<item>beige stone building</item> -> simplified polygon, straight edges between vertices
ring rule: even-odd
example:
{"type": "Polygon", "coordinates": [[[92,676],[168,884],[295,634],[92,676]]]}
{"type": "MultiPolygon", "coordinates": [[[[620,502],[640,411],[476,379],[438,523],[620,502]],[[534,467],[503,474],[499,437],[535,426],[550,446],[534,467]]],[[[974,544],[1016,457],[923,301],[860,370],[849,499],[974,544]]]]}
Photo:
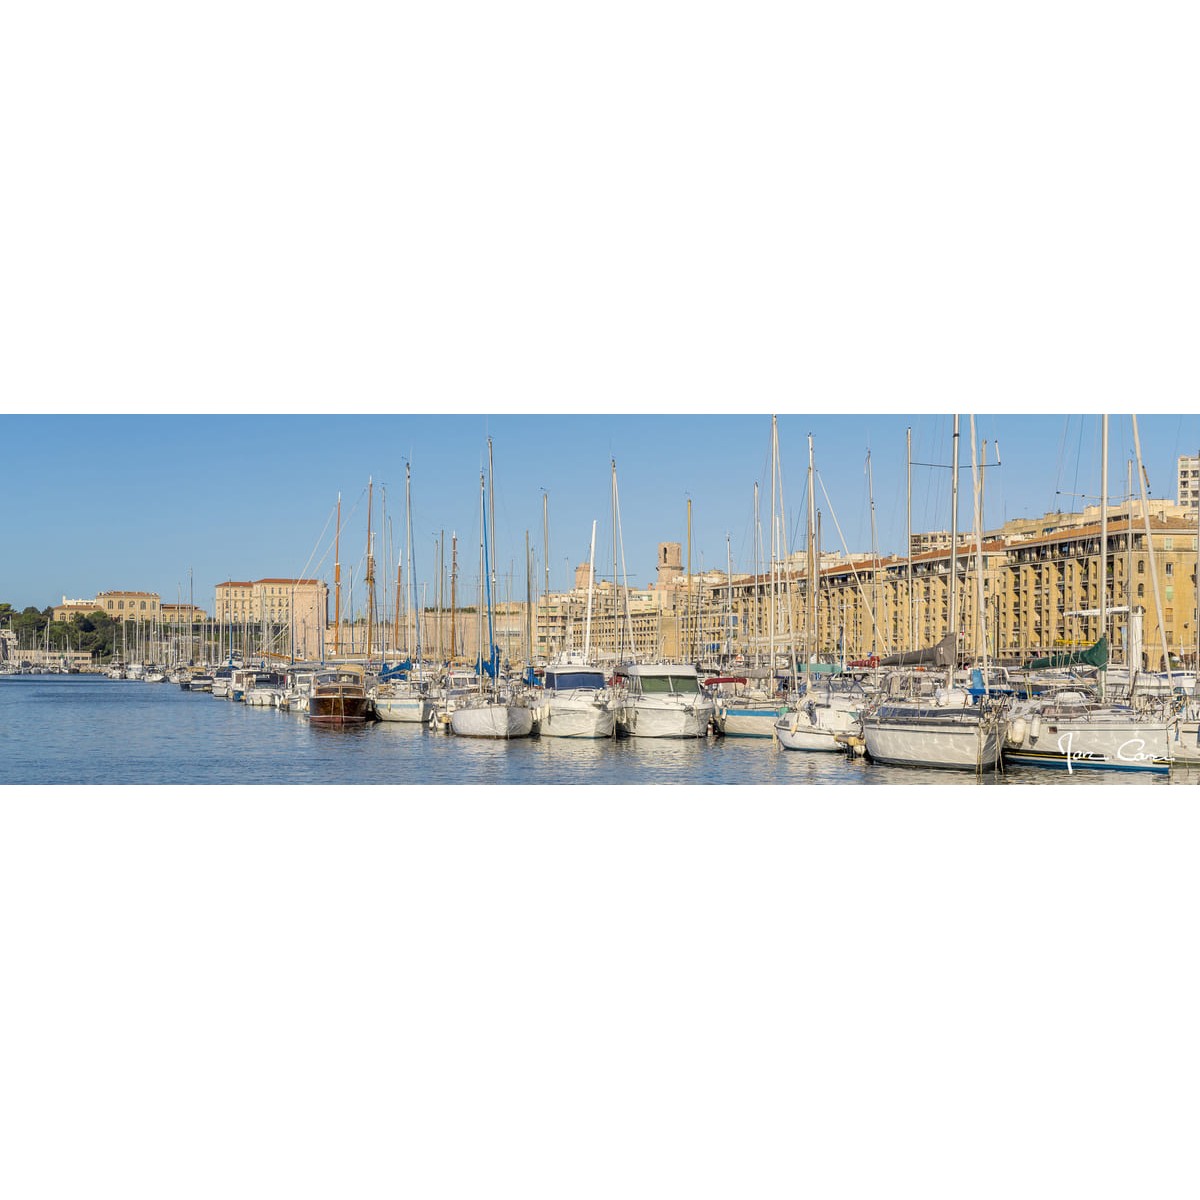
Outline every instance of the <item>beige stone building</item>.
{"type": "Polygon", "coordinates": [[[242,649],[244,653],[303,659],[319,659],[324,652],[328,613],[328,587],[322,580],[270,577],[252,581],[226,581],[215,588],[214,619],[220,629],[227,631],[225,645],[242,649]]]}
{"type": "MultiPolygon", "coordinates": [[[[1090,645],[1100,637],[1100,526],[1069,518],[1060,528],[1038,535],[990,536],[980,551],[964,545],[954,557],[957,618],[954,623],[964,655],[979,655],[985,643],[990,656],[1015,662],[1051,652],[1090,645]]],[[[786,597],[776,606],[776,647],[795,644],[801,657],[811,651],[824,658],[856,660],[934,645],[950,631],[951,554],[948,547],[912,557],[860,558],[819,573],[816,636],[808,629],[807,580],[802,572],[788,573],[786,597]]],[[[1112,614],[1107,630],[1115,657],[1121,658],[1128,638],[1127,616],[1118,609],[1142,608],[1145,666],[1158,670],[1164,660],[1164,646],[1185,661],[1195,662],[1197,639],[1196,608],[1197,524],[1176,517],[1154,516],[1149,523],[1159,593],[1156,599],[1144,517],[1120,512],[1110,516],[1107,531],[1105,608],[1112,614]]],[[[763,647],[763,612],[771,610],[769,580],[734,581],[737,626],[748,633],[738,640],[748,654],[763,647]]]]}
{"type": "MultiPolygon", "coordinates": [[[[598,582],[592,597],[591,647],[601,659],[629,654],[630,644],[641,658],[661,657],[709,663],[766,663],[772,643],[781,666],[794,646],[797,656],[851,661],[933,646],[950,632],[951,555],[948,535],[943,546],[910,556],[822,558],[816,600],[816,629],[810,629],[807,573],[799,555],[772,575],[679,574],[660,554],[660,580],[652,589],[614,589],[609,581],[598,582]]],[[[1014,663],[1051,652],[1090,645],[1099,638],[1100,529],[1098,509],[1019,520],[985,536],[980,552],[968,534],[954,556],[957,630],[961,653],[974,657],[986,646],[991,657],[1014,663]]],[[[1195,661],[1197,644],[1196,591],[1197,527],[1172,504],[1151,502],[1150,532],[1158,587],[1157,603],[1141,504],[1134,506],[1132,528],[1127,505],[1108,514],[1105,601],[1108,634],[1115,659],[1121,661],[1129,637],[1127,609],[1142,609],[1144,666],[1160,669],[1166,648],[1187,664],[1195,661]]],[[[546,657],[563,648],[582,649],[587,616],[587,569],[582,567],[571,592],[541,597],[536,614],[536,654],[546,657]]]]}
{"type": "Polygon", "coordinates": [[[115,620],[138,621],[156,623],[161,620],[161,599],[158,593],[134,591],[111,591],[98,593],[93,611],[99,610],[115,620]]]}
{"type": "Polygon", "coordinates": [[[165,625],[177,627],[202,624],[208,620],[207,613],[199,607],[191,604],[175,603],[164,603],[160,605],[162,620],[165,625]]]}
{"type": "Polygon", "coordinates": [[[54,606],[52,617],[53,621],[58,622],[70,621],[75,615],[88,616],[95,611],[105,611],[104,606],[96,600],[78,599],[69,599],[64,595],[61,604],[54,606]]]}

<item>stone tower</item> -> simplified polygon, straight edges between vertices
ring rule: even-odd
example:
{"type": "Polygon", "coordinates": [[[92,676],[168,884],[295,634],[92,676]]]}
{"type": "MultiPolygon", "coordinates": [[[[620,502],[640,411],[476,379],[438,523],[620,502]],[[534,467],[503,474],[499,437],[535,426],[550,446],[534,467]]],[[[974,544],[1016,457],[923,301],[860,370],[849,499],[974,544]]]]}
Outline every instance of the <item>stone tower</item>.
{"type": "Polygon", "coordinates": [[[683,574],[682,557],[682,544],[673,542],[659,543],[657,554],[657,584],[661,587],[683,574]]]}

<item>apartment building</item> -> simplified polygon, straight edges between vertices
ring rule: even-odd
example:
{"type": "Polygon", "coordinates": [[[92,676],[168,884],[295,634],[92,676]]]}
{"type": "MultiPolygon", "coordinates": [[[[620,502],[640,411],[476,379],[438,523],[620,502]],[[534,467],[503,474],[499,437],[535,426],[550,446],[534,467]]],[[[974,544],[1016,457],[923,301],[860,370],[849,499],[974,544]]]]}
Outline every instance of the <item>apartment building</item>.
{"type": "MultiPolygon", "coordinates": [[[[948,548],[910,557],[860,558],[819,573],[816,632],[809,631],[807,578],[801,573],[788,573],[784,598],[775,605],[776,646],[795,644],[802,657],[811,651],[824,658],[856,660],[934,645],[950,632],[951,572],[953,568],[957,633],[962,654],[979,655],[985,646],[992,657],[1015,662],[1057,650],[1089,645],[1098,639],[1101,577],[1100,526],[1069,521],[1051,532],[1011,539],[991,537],[980,548],[961,546],[953,557],[948,548]]],[[[1159,670],[1166,648],[1190,662],[1195,660],[1197,644],[1196,591],[1197,531],[1195,522],[1175,517],[1151,516],[1148,544],[1145,517],[1124,512],[1109,519],[1103,580],[1105,609],[1113,615],[1108,627],[1113,652],[1120,657],[1128,637],[1123,609],[1131,605],[1144,610],[1144,665],[1159,670]]],[[[749,651],[762,649],[762,611],[771,611],[770,584],[760,576],[744,585],[734,581],[735,605],[742,627],[757,632],[745,642],[749,651]]]]}
{"type": "MultiPolygon", "coordinates": [[[[573,591],[542,596],[537,605],[535,652],[542,657],[587,645],[601,659],[629,655],[743,664],[766,663],[773,645],[780,665],[794,646],[798,656],[852,661],[935,645],[951,631],[951,570],[960,653],[1016,662],[1059,650],[1091,645],[1100,637],[1100,526],[1098,509],[1018,520],[985,537],[978,549],[968,537],[952,556],[948,536],[942,546],[909,556],[821,558],[812,629],[806,567],[798,555],[773,573],[680,575],[671,570],[650,589],[614,588],[610,581],[597,581],[589,599],[586,568],[580,568],[573,591]]],[[[1144,666],[1160,670],[1166,649],[1191,664],[1197,656],[1197,525],[1170,501],[1149,504],[1149,537],[1141,504],[1120,506],[1109,515],[1103,580],[1107,630],[1114,655],[1122,658],[1128,639],[1128,609],[1142,609],[1144,666]]]]}
{"type": "Polygon", "coordinates": [[[1195,511],[1200,511],[1200,456],[1179,456],[1178,461],[1177,492],[1177,502],[1180,507],[1195,511]]]}

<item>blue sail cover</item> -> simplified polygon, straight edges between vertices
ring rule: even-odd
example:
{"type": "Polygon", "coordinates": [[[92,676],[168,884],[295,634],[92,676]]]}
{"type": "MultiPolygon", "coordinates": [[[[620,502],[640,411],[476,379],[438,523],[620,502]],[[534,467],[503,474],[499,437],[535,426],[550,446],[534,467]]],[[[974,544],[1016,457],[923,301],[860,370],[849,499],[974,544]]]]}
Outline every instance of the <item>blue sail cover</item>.
{"type": "Polygon", "coordinates": [[[390,665],[384,665],[379,674],[380,681],[388,681],[394,679],[403,679],[407,678],[412,669],[413,664],[411,658],[398,663],[390,665]]]}
{"type": "Polygon", "coordinates": [[[481,654],[477,657],[476,669],[477,673],[486,674],[492,678],[496,678],[499,669],[500,657],[500,651],[498,647],[493,645],[491,649],[491,657],[489,662],[484,662],[481,654]]]}

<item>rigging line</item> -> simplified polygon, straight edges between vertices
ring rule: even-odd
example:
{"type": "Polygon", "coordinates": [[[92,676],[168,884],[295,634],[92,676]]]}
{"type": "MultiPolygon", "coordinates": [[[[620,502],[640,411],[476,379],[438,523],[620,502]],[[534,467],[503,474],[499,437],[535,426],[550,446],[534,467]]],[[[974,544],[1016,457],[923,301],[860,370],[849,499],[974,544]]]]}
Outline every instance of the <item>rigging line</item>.
{"type": "MultiPolygon", "coordinates": [[[[307,561],[298,578],[305,578],[320,547],[321,542],[327,532],[329,524],[334,518],[336,508],[331,508],[324,527],[318,537],[317,541],[312,550],[307,561]]],[[[328,552],[322,556],[320,563],[324,562],[328,552]]]]}
{"type": "Polygon", "coordinates": [[[819,471],[815,472],[817,480],[821,484],[822,492],[826,500],[850,567],[864,604],[870,617],[872,628],[876,635],[876,645],[880,643],[881,637],[872,605],[856,569],[853,558],[849,551],[843,534],[831,501],[819,471]]]}

